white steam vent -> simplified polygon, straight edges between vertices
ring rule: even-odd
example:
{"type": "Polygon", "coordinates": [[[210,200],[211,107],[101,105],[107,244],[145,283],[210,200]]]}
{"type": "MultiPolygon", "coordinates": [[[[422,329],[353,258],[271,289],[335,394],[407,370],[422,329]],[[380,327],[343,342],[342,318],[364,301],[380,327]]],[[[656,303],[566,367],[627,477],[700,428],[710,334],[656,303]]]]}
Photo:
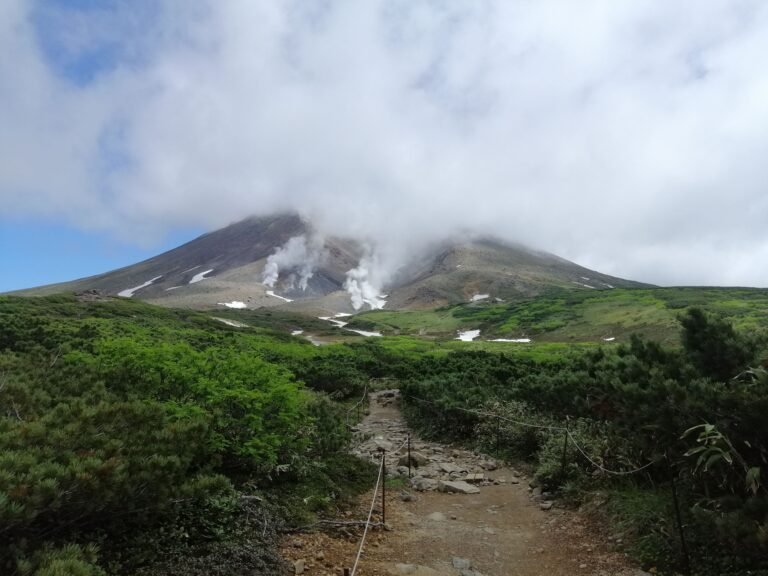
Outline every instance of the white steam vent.
{"type": "Polygon", "coordinates": [[[372,310],[381,309],[385,306],[386,301],[381,293],[381,290],[371,272],[373,268],[372,262],[370,258],[363,258],[357,267],[348,271],[344,287],[350,295],[353,308],[358,310],[367,304],[372,310]]]}
{"type": "Polygon", "coordinates": [[[262,283],[270,288],[274,288],[279,278],[281,271],[289,271],[294,273],[298,276],[296,285],[294,275],[290,283],[289,290],[297,287],[303,291],[307,289],[309,280],[313,277],[314,271],[322,262],[326,255],[322,239],[315,237],[308,239],[303,235],[288,240],[284,246],[278,248],[268,259],[263,271],[262,283]]]}

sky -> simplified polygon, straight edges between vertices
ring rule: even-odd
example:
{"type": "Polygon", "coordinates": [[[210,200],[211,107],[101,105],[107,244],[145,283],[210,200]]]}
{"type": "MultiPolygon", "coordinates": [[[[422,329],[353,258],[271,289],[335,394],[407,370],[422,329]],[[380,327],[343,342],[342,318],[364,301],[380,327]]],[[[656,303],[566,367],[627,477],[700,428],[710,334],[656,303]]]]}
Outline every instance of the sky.
{"type": "Polygon", "coordinates": [[[2,0],[0,14],[0,291],[71,279],[125,265],[252,214],[297,210],[324,231],[368,240],[383,268],[392,268],[417,246],[466,230],[492,234],[549,251],[605,273],[663,285],[768,285],[768,65],[768,4],[760,0],[685,0],[663,3],[640,0],[314,0],[2,0]]]}

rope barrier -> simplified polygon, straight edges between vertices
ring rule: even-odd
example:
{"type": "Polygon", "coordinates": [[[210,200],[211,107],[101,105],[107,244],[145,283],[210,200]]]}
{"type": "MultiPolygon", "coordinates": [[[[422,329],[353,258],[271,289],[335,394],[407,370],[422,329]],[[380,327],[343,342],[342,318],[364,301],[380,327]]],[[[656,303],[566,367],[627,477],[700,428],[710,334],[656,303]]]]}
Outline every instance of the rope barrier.
{"type": "Polygon", "coordinates": [[[366,522],[363,534],[360,543],[354,564],[352,569],[351,576],[355,576],[359,561],[361,556],[368,530],[371,524],[371,520],[378,492],[379,485],[381,481],[383,473],[385,467],[384,458],[382,458],[378,476],[374,490],[371,505],[366,522]]]}
{"type": "Polygon", "coordinates": [[[601,471],[608,474],[620,476],[630,475],[641,472],[657,462],[653,460],[643,466],[627,471],[616,471],[608,469],[599,464],[590,458],[587,454],[575,440],[571,432],[567,431],[568,436],[571,441],[584,458],[601,471]]]}
{"type": "MultiPolygon", "coordinates": [[[[657,462],[654,460],[640,467],[631,470],[619,471],[608,469],[593,460],[578,443],[569,429],[564,426],[544,425],[521,421],[506,417],[493,413],[459,407],[449,408],[473,414],[492,418],[526,427],[564,432],[584,458],[591,464],[598,469],[607,474],[621,476],[630,475],[641,472],[657,462]]],[[[439,407],[436,403],[409,395],[405,397],[427,404],[433,405],[439,407]]]]}
{"type": "Polygon", "coordinates": [[[367,393],[368,384],[366,381],[363,394],[360,400],[348,410],[348,414],[350,413],[363,403],[366,397],[367,393]]]}

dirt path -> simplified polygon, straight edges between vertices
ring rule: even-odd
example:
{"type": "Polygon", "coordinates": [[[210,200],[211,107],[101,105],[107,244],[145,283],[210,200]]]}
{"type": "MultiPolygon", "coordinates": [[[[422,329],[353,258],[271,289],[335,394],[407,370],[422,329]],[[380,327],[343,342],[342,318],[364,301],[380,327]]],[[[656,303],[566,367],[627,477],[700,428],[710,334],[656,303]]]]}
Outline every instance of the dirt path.
{"type": "MultiPolygon", "coordinates": [[[[401,478],[402,487],[388,489],[386,520],[389,530],[375,528],[369,531],[357,576],[408,575],[425,576],[639,576],[645,572],[629,567],[623,554],[611,550],[592,533],[581,515],[545,502],[529,488],[527,479],[512,468],[500,467],[489,457],[412,437],[412,458],[420,460],[421,466],[412,468],[413,478],[408,479],[407,468],[397,466],[406,450],[397,451],[409,433],[400,414],[396,392],[386,391],[371,395],[370,413],[358,427],[357,453],[362,457],[377,460],[380,446],[387,449],[387,476],[401,478]],[[450,493],[434,489],[446,481],[457,484],[440,486],[440,490],[450,487],[467,493],[450,493]],[[483,478],[470,484],[461,482],[469,474],[482,474],[483,478]]],[[[336,535],[312,534],[286,539],[283,551],[286,558],[297,562],[297,573],[341,576],[344,568],[353,565],[362,530],[350,527],[336,535]]],[[[351,520],[365,519],[370,507],[372,491],[362,497],[358,507],[345,515],[351,520]]],[[[381,505],[377,500],[374,521],[381,521],[381,505]]]]}

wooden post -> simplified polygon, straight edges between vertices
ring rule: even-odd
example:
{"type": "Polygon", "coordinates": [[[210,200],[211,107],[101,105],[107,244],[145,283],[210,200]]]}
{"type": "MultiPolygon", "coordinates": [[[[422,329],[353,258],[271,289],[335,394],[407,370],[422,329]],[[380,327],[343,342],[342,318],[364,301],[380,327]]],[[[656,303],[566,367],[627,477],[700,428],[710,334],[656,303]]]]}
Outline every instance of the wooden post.
{"type": "Polygon", "coordinates": [[[497,456],[500,449],[500,424],[501,420],[497,415],[496,424],[496,448],[497,456]]]}
{"type": "Polygon", "coordinates": [[[675,472],[671,462],[668,459],[669,466],[673,503],[678,531],[682,549],[684,566],[683,566],[685,574],[689,576],[691,575],[691,567],[689,554],[685,537],[679,503],[675,478],[675,472]]]}
{"type": "Polygon", "coordinates": [[[561,475],[565,476],[565,471],[567,464],[567,459],[568,437],[568,431],[566,430],[564,434],[564,441],[562,457],[561,464],[561,475]]]}
{"type": "Polygon", "coordinates": [[[407,440],[407,448],[408,470],[408,476],[410,479],[412,475],[411,472],[411,440],[410,433],[408,433],[407,440]]]}
{"type": "Polygon", "coordinates": [[[386,455],[386,450],[382,450],[382,460],[381,464],[382,468],[381,475],[382,473],[382,524],[386,524],[386,463],[385,459],[386,455]]]}

